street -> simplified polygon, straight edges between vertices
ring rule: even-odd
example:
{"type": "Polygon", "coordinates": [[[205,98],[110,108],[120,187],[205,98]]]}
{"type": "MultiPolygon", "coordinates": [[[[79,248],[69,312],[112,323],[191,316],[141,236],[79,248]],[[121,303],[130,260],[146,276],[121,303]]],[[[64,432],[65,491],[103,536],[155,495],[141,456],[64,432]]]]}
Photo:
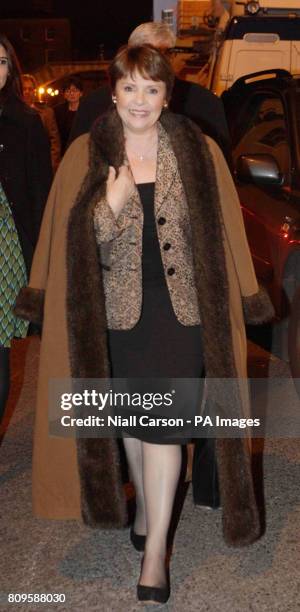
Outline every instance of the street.
{"type": "MultiPolygon", "coordinates": [[[[74,521],[54,521],[33,519],[31,507],[31,456],[35,387],[37,375],[39,339],[33,338],[22,341],[15,341],[12,353],[13,382],[6,422],[7,430],[0,449],[1,461],[2,538],[1,603],[4,610],[82,611],[133,612],[141,609],[136,600],[135,590],[139,574],[140,558],[129,542],[129,530],[93,530],[74,521]],[[31,603],[8,603],[8,594],[65,594],[65,602],[31,603]]],[[[300,451],[298,439],[255,439],[253,462],[264,536],[252,546],[242,549],[229,548],[224,543],[221,532],[221,510],[213,511],[193,505],[191,486],[188,490],[175,538],[171,563],[172,594],[164,609],[174,611],[249,612],[300,611],[300,549],[299,542],[300,516],[299,477],[300,451]]],[[[252,376],[265,377],[268,366],[268,354],[249,343],[249,363],[252,376]]],[[[286,366],[272,358],[269,364],[272,376],[285,378],[288,374],[286,366]]]]}

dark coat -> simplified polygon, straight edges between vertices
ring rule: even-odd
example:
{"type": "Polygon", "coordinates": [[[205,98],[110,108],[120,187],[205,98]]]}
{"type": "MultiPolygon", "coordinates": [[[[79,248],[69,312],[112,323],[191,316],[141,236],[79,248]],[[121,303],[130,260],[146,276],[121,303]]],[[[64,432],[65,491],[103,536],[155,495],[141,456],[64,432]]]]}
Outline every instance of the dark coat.
{"type": "Polygon", "coordinates": [[[68,102],[64,102],[54,107],[54,112],[57,125],[60,137],[61,145],[61,152],[63,156],[67,147],[70,135],[71,129],[77,115],[78,111],[70,111],[69,108],[68,102]]]}
{"type": "Polygon", "coordinates": [[[38,113],[15,98],[9,98],[4,105],[0,118],[0,180],[10,205],[16,226],[28,273],[30,270],[31,262],[38,235],[44,209],[51,183],[52,175],[50,151],[48,138],[38,113]]]}
{"type": "MultiPolygon", "coordinates": [[[[44,319],[41,350],[33,462],[33,491],[34,509],[37,515],[50,518],[77,518],[82,515],[86,523],[105,527],[118,526],[126,523],[125,499],[121,484],[120,466],[116,441],[112,439],[73,439],[50,437],[48,416],[49,380],[57,378],[106,378],[110,372],[106,333],[107,324],[103,283],[94,228],[94,209],[100,198],[104,196],[109,165],[119,168],[124,158],[124,136],[119,116],[113,111],[96,123],[88,144],[88,136],[79,137],[68,150],[58,170],[47,205],[30,278],[30,286],[21,292],[17,305],[17,314],[34,322],[44,319]]],[[[207,377],[207,406],[215,406],[217,413],[231,417],[243,416],[248,408],[249,400],[236,382],[227,395],[216,383],[216,379],[246,377],[246,343],[243,313],[248,322],[259,323],[273,316],[273,310],[267,295],[259,291],[244,231],[240,207],[228,169],[216,144],[205,139],[194,124],[183,117],[162,113],[161,122],[175,155],[187,199],[191,222],[195,280],[203,331],[204,353],[207,377]]],[[[223,513],[223,528],[226,541],[233,545],[245,545],[258,538],[260,530],[252,479],[250,454],[247,439],[217,439],[217,452],[223,513]]],[[[166,175],[166,184],[170,184],[170,177],[166,175]]]]}
{"type": "MultiPolygon", "coordinates": [[[[171,111],[185,116],[194,121],[201,129],[204,133],[212,138],[218,143],[228,161],[230,158],[230,139],[222,101],[209,90],[195,83],[184,81],[176,77],[171,100],[169,106],[171,111]]],[[[107,85],[92,92],[82,100],[73,124],[69,140],[69,144],[80,135],[89,131],[96,118],[107,110],[111,104],[111,90],[107,85]]]]}

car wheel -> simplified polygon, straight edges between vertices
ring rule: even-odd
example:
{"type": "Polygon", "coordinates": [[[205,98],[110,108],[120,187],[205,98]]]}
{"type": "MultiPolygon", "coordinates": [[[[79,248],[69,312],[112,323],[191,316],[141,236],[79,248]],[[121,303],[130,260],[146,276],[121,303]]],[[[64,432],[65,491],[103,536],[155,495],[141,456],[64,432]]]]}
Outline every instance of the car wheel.
{"type": "MultiPolygon", "coordinates": [[[[299,287],[295,294],[291,307],[291,312],[289,321],[288,338],[288,349],[289,353],[290,367],[293,378],[300,379],[300,287],[299,287]]],[[[300,380],[296,385],[298,393],[300,393],[300,380]]]]}
{"type": "Polygon", "coordinates": [[[285,268],[282,285],[283,301],[282,309],[283,313],[282,319],[277,323],[274,324],[272,332],[272,353],[279,358],[287,362],[290,360],[289,351],[288,339],[289,331],[289,320],[291,315],[293,299],[297,290],[300,285],[300,256],[296,254],[289,259],[285,268]]]}

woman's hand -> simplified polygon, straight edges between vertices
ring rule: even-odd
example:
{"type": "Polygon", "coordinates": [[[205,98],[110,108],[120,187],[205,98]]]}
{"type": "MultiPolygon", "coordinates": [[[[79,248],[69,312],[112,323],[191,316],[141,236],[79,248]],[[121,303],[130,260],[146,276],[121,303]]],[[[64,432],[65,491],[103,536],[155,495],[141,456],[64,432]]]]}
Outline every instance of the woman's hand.
{"type": "Polygon", "coordinates": [[[119,170],[118,176],[116,179],[116,172],[113,166],[109,166],[109,172],[106,184],[106,199],[116,218],[117,218],[132,194],[133,194],[135,185],[133,176],[131,170],[128,166],[122,165],[119,170]]]}

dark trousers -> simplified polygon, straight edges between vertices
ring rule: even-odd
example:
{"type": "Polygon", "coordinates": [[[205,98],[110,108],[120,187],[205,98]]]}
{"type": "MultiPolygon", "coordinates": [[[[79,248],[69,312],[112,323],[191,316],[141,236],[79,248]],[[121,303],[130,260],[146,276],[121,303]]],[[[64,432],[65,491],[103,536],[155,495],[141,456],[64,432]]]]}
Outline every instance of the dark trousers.
{"type": "Polygon", "coordinates": [[[194,504],[202,506],[208,506],[212,508],[218,508],[220,505],[219,486],[215,445],[215,439],[211,438],[207,438],[203,439],[196,439],[195,444],[192,479],[194,504]]]}

